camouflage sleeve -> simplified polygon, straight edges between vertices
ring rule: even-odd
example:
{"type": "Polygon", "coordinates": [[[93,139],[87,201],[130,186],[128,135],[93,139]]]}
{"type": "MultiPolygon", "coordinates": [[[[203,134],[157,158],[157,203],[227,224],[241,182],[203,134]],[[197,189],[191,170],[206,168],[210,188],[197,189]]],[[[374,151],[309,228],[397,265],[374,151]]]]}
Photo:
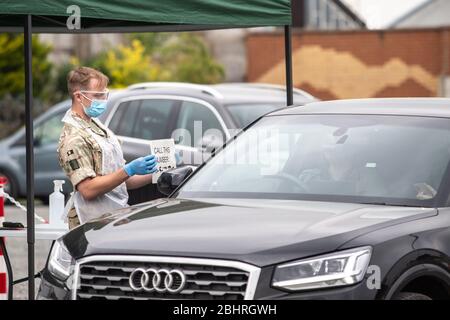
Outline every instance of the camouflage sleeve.
{"type": "Polygon", "coordinates": [[[60,144],[58,151],[59,155],[59,161],[61,166],[75,188],[79,183],[87,178],[96,176],[94,165],[94,155],[91,146],[80,136],[71,137],[67,136],[60,144]]]}

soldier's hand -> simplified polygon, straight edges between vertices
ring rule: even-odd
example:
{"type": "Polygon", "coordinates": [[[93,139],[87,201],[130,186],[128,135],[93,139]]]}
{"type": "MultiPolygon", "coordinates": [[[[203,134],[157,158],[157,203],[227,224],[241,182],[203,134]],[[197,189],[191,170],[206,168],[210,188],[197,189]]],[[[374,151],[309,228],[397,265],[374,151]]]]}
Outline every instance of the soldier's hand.
{"type": "Polygon", "coordinates": [[[181,164],[183,161],[182,157],[179,152],[180,151],[175,151],[175,155],[176,163],[177,166],[181,164]]]}
{"type": "Polygon", "coordinates": [[[124,169],[129,176],[138,175],[143,175],[153,173],[157,171],[157,160],[155,156],[153,155],[149,155],[147,156],[138,158],[132,161],[124,166],[124,169]]]}

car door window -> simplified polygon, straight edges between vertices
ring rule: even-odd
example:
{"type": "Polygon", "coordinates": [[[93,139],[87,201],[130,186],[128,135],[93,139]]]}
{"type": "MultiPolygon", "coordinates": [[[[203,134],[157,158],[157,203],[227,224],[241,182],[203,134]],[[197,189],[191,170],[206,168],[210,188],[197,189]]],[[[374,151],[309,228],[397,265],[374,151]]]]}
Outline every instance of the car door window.
{"type": "Polygon", "coordinates": [[[207,131],[214,132],[209,129],[217,129],[213,131],[220,133],[222,140],[225,136],[223,129],[216,115],[207,107],[201,104],[189,101],[183,101],[178,117],[175,128],[177,129],[177,141],[182,145],[194,147],[200,147],[201,139],[207,131]]]}
{"type": "MultiPolygon", "coordinates": [[[[62,130],[63,124],[62,119],[65,113],[66,112],[62,112],[55,115],[41,123],[36,126],[34,133],[35,141],[37,141],[39,146],[43,146],[56,143],[58,142],[62,130]]],[[[22,142],[25,144],[25,141],[22,142]]]]}
{"type": "Polygon", "coordinates": [[[173,113],[174,100],[156,99],[140,99],[121,103],[118,107],[109,125],[110,129],[118,135],[128,137],[150,140],[168,138],[168,126],[171,114],[173,113]]]}
{"type": "Polygon", "coordinates": [[[225,106],[231,114],[232,116],[241,128],[245,127],[257,119],[261,116],[268,113],[284,107],[285,106],[276,103],[270,104],[266,103],[245,103],[243,104],[233,104],[225,106]]]}
{"type": "Polygon", "coordinates": [[[141,102],[141,100],[133,100],[135,101],[125,102],[120,104],[110,123],[109,128],[118,135],[128,137],[132,136],[134,127],[137,119],[137,116],[141,102]]]}
{"type": "Polygon", "coordinates": [[[142,101],[133,133],[133,137],[150,140],[161,139],[168,138],[168,125],[174,102],[172,100],[152,99],[142,101]]]}

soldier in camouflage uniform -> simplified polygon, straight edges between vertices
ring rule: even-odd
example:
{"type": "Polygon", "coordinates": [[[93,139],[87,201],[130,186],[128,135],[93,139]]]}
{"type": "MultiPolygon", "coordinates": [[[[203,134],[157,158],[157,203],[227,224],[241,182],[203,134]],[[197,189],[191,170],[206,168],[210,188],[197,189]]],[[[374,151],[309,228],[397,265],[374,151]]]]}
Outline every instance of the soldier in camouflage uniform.
{"type": "MultiPolygon", "coordinates": [[[[89,177],[94,177],[101,174],[102,155],[100,147],[94,139],[83,130],[78,129],[73,126],[65,124],[60,136],[58,150],[59,162],[74,187],[80,182],[89,177]]],[[[75,113],[72,115],[85,126],[90,128],[103,137],[106,133],[96,124],[94,119],[90,124],[75,113]]],[[[73,206],[68,213],[69,228],[71,229],[80,224],[75,208],[73,206]]]]}
{"type": "Polygon", "coordinates": [[[68,204],[69,208],[68,217],[70,229],[90,220],[95,219],[112,210],[119,208],[126,207],[128,198],[127,189],[135,189],[152,182],[151,174],[156,171],[156,158],[152,155],[138,158],[125,165],[120,144],[114,134],[96,118],[105,110],[106,106],[108,78],[100,72],[92,68],[80,67],[70,72],[68,76],[68,89],[72,99],[72,106],[63,119],[64,125],[59,141],[58,152],[60,165],[70,180],[74,188],[74,194],[68,204]]]}

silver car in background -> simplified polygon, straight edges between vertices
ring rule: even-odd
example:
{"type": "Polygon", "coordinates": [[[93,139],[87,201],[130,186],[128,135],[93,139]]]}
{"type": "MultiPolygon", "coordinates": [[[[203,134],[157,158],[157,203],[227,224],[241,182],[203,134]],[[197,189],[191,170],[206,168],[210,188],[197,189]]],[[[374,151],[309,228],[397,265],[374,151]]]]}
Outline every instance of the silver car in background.
{"type": "MultiPolygon", "coordinates": [[[[234,83],[213,85],[198,85],[186,83],[175,83],[155,82],[135,84],[123,90],[115,90],[109,98],[107,110],[100,118],[118,137],[122,142],[124,156],[127,161],[149,153],[149,140],[175,138],[176,146],[185,164],[200,165],[208,154],[239,132],[243,128],[263,115],[286,106],[286,93],[283,87],[263,84],[234,83]],[[201,121],[201,136],[195,125],[201,121]]],[[[61,119],[72,103],[66,99],[51,108],[34,121],[35,195],[45,201],[53,190],[53,180],[58,179],[65,180],[64,193],[69,194],[73,189],[59,165],[56,150],[59,137],[63,125],[61,119]]],[[[0,141],[0,176],[6,176],[9,181],[6,191],[15,197],[26,195],[25,131],[23,127],[12,135],[0,141]]],[[[150,185],[130,192],[130,204],[151,200],[162,196],[154,186],[150,185]]],[[[302,90],[294,89],[294,104],[300,105],[317,100],[312,96],[302,90]]]]}

